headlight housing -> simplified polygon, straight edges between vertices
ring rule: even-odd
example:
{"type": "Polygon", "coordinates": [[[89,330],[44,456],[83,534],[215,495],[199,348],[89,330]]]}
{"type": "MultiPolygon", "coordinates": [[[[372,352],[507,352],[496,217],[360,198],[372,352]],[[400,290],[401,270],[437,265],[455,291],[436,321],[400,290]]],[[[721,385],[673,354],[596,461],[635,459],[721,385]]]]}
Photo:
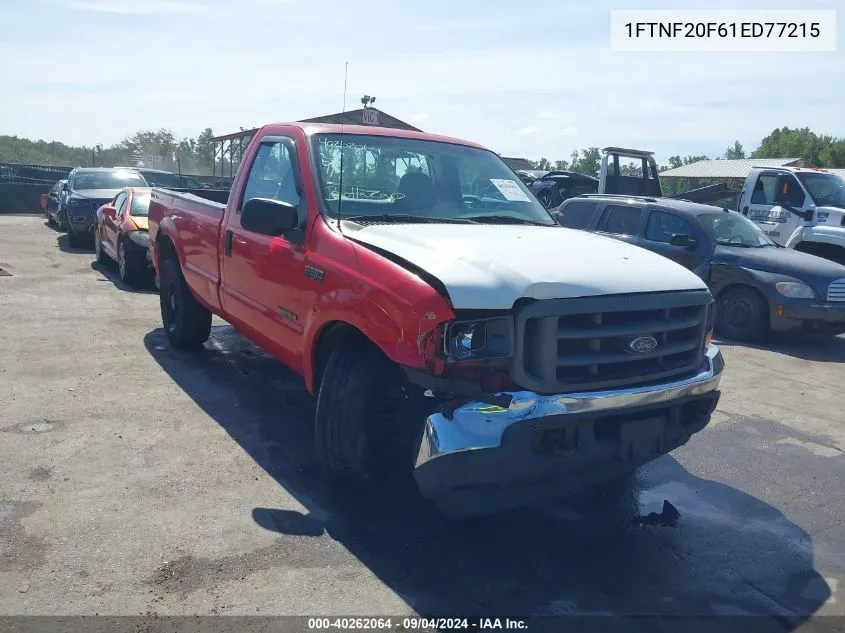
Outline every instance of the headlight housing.
{"type": "Polygon", "coordinates": [[[784,281],[776,283],[777,292],[782,296],[797,299],[815,299],[816,297],[815,293],[810,286],[802,282],[789,282],[784,281]]]}
{"type": "Polygon", "coordinates": [[[444,338],[444,353],[448,361],[457,362],[461,361],[506,358],[512,356],[514,352],[514,324],[511,316],[471,320],[458,320],[446,324],[444,338]]]}
{"type": "Polygon", "coordinates": [[[136,230],[127,232],[126,235],[130,240],[139,246],[146,248],[148,245],[149,240],[149,236],[148,231],[136,230]]]}

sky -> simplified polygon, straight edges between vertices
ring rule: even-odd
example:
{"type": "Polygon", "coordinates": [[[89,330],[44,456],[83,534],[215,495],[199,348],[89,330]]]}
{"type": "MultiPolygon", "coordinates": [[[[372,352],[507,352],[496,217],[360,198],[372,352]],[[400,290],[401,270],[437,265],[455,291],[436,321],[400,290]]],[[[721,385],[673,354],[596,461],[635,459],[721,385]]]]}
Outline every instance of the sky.
{"type": "MultiPolygon", "coordinates": [[[[536,0],[525,4],[495,0],[199,0],[1,0],[0,31],[0,133],[82,145],[110,145],[139,130],[168,128],[181,137],[193,137],[209,126],[217,134],[338,112],[344,108],[344,67],[348,61],[347,109],[359,108],[363,94],[375,96],[377,108],[428,131],[473,140],[509,157],[567,159],[575,149],[612,145],[654,150],[660,163],[675,154],[719,156],[736,139],[750,152],[774,127],[809,127],[819,133],[845,137],[845,10],[838,13],[838,53],[639,53],[610,51],[610,9],[631,9],[631,2],[536,0]]],[[[683,8],[832,9],[842,0],[766,1],[709,0],[698,7],[688,4],[683,8]]],[[[678,8],[678,2],[658,1],[640,4],[643,9],[678,8]]]]}

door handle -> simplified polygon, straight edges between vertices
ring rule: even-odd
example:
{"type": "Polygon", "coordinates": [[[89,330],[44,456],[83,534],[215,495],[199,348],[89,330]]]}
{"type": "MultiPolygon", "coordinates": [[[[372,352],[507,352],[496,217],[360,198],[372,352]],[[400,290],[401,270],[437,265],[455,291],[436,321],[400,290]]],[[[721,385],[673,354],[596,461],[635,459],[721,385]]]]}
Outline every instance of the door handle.
{"type": "Polygon", "coordinates": [[[227,257],[232,255],[232,249],[233,233],[231,230],[227,230],[225,234],[225,242],[224,253],[227,257]]]}

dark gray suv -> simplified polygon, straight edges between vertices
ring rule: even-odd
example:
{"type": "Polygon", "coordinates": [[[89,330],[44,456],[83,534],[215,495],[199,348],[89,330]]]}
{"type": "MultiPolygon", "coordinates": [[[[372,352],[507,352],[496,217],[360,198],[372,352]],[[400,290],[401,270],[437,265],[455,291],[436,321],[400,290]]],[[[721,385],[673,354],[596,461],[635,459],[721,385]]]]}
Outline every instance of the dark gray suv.
{"type": "Polygon", "coordinates": [[[76,168],[70,172],[67,183],[63,187],[61,210],[64,215],[60,224],[67,228],[68,244],[72,247],[80,247],[84,244],[93,244],[91,231],[96,219],[96,212],[99,207],[109,202],[125,187],[148,187],[146,180],[136,171],[116,168],[76,168]]]}

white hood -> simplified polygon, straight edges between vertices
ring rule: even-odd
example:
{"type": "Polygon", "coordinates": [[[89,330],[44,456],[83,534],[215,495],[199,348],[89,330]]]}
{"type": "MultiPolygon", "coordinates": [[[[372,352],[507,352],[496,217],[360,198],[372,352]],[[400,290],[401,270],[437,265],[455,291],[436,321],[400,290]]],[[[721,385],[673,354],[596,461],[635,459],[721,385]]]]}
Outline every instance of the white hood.
{"type": "Polygon", "coordinates": [[[345,232],[348,237],[392,253],[433,275],[443,283],[455,309],[510,309],[519,297],[539,299],[565,298],[633,293],[706,289],[704,282],[692,272],[660,255],[614,239],[576,230],[555,227],[506,225],[407,224],[369,226],[345,232]]]}

